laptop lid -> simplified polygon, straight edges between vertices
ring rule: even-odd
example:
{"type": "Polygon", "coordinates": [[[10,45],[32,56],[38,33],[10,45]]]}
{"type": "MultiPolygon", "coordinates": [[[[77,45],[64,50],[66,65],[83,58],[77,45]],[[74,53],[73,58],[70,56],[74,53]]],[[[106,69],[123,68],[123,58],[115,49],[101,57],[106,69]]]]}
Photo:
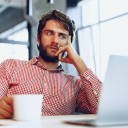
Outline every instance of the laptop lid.
{"type": "Polygon", "coordinates": [[[105,79],[103,86],[101,95],[99,105],[97,118],[96,122],[97,121],[99,125],[101,124],[106,125],[106,124],[110,125],[115,124],[128,124],[128,98],[127,100],[128,94],[128,57],[126,56],[111,55],[109,58],[108,66],[106,74],[105,79]]]}

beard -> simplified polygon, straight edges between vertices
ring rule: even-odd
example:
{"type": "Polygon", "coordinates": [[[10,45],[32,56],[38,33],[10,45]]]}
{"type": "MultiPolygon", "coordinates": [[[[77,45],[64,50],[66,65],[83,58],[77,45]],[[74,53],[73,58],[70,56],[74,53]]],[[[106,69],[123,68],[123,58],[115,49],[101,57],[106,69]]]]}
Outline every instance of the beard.
{"type": "Polygon", "coordinates": [[[38,47],[37,45],[38,51],[39,49],[39,54],[43,60],[44,59],[46,62],[50,62],[57,63],[59,61],[58,58],[58,56],[53,56],[48,53],[46,48],[44,48],[44,46],[40,43],[38,47]]]}

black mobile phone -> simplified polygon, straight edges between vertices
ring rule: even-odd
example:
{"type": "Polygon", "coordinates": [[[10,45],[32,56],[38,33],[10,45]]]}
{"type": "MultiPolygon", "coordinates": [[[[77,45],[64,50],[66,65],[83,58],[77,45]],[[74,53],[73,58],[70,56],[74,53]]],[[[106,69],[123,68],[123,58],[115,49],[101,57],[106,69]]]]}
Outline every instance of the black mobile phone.
{"type": "Polygon", "coordinates": [[[66,58],[68,54],[65,50],[63,53],[62,51],[62,56],[60,57],[65,58],[66,58]]]}

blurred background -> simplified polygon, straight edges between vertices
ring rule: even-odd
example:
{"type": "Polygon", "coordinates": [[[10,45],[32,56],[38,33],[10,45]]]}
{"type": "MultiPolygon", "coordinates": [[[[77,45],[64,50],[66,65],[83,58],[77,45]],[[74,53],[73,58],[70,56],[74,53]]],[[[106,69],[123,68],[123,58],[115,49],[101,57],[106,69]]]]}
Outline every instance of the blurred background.
{"type": "MultiPolygon", "coordinates": [[[[6,59],[11,58],[24,60],[28,60],[33,57],[38,55],[36,44],[36,40],[37,28],[38,22],[42,14],[46,12],[50,9],[57,9],[62,11],[71,17],[75,21],[77,28],[76,36],[72,44],[78,53],[83,59],[89,68],[91,68],[98,76],[103,82],[106,70],[109,56],[113,54],[119,55],[123,55],[128,56],[128,0],[0,0],[0,63],[6,59]]],[[[72,65],[68,64],[63,64],[64,70],[75,76],[77,73],[75,69],[72,65]]]]}

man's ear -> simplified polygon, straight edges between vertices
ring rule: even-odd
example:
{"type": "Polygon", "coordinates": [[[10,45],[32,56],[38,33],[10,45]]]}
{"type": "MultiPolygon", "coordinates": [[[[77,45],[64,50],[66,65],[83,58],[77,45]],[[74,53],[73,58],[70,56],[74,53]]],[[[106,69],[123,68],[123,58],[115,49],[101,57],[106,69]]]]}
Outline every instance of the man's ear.
{"type": "Polygon", "coordinates": [[[37,48],[39,51],[39,46],[41,41],[39,36],[37,34],[37,48]]]}
{"type": "Polygon", "coordinates": [[[40,37],[38,35],[36,39],[38,43],[39,45],[40,43],[40,37]]]}
{"type": "Polygon", "coordinates": [[[39,36],[37,34],[37,45],[39,45],[41,41],[39,36]]]}

